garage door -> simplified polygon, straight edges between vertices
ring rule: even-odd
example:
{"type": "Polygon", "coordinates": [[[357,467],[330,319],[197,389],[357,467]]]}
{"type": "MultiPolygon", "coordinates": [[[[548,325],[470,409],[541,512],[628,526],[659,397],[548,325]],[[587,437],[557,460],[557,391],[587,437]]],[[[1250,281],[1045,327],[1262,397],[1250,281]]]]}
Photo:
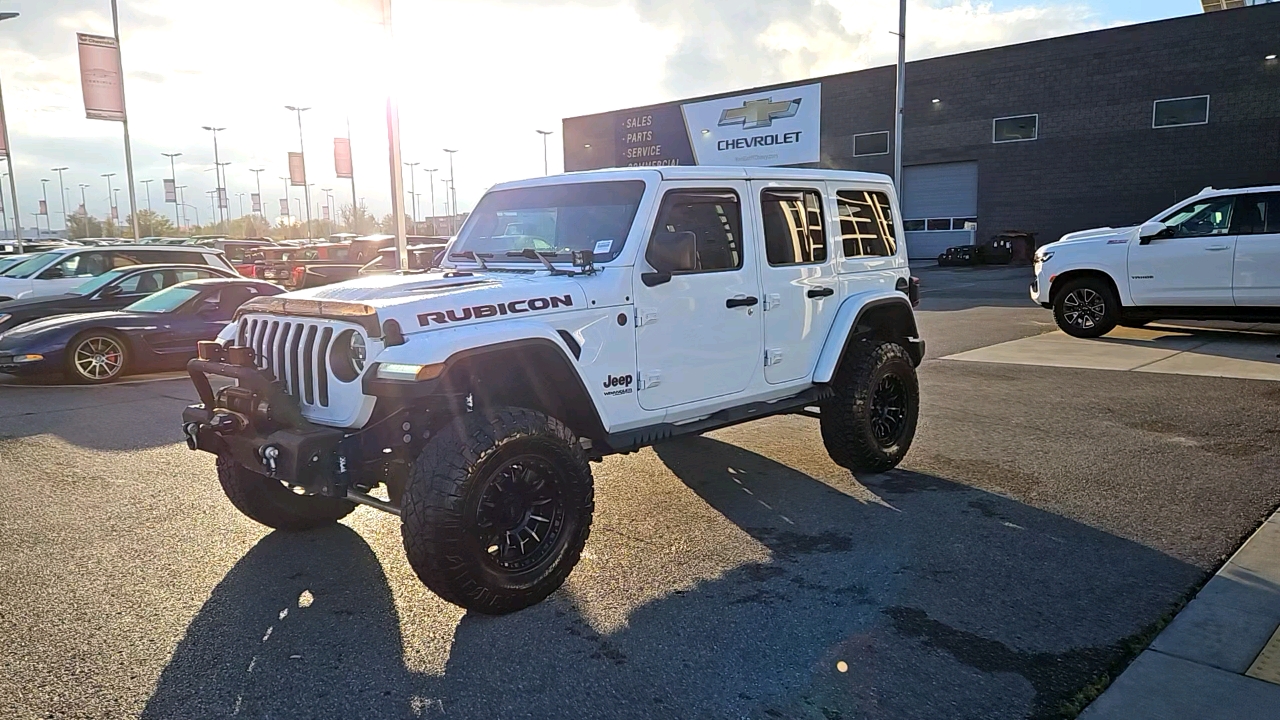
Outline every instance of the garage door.
{"type": "Polygon", "coordinates": [[[947,247],[973,243],[975,231],[965,229],[965,223],[976,223],[978,167],[976,162],[908,166],[904,168],[902,208],[904,217],[909,258],[934,258],[947,247]]]}

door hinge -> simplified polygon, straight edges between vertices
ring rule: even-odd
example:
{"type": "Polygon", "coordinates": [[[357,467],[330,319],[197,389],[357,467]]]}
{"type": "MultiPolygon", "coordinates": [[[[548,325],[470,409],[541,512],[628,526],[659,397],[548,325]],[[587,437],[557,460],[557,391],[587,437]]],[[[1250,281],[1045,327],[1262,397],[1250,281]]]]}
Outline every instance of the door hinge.
{"type": "Polygon", "coordinates": [[[651,325],[657,322],[658,314],[656,309],[648,308],[641,308],[637,307],[635,310],[635,327],[641,327],[647,325],[651,325]]]}
{"type": "Polygon", "coordinates": [[[781,304],[781,295],[777,293],[770,293],[765,295],[764,300],[764,312],[778,308],[781,304]]]}
{"type": "Polygon", "coordinates": [[[766,349],[764,366],[767,367],[781,363],[783,359],[783,353],[782,349],[774,348],[776,349],[766,349]]]}
{"type": "Polygon", "coordinates": [[[644,390],[659,386],[661,383],[661,376],[660,372],[641,372],[637,385],[638,390],[644,390]]]}

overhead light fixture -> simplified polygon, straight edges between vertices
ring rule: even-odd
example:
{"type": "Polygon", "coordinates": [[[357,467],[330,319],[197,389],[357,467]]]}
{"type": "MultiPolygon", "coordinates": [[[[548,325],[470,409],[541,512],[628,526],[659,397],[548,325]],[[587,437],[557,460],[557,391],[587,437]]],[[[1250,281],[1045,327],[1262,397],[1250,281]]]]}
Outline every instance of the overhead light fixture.
{"type": "Polygon", "coordinates": [[[940,99],[939,98],[935,98],[931,100],[932,104],[938,104],[940,103],[940,99]]]}
{"type": "Polygon", "coordinates": [[[591,146],[590,144],[584,144],[584,146],[583,147],[588,149],[592,147],[591,146]]]}
{"type": "Polygon", "coordinates": [[[708,129],[702,129],[701,132],[704,135],[710,134],[710,130],[708,129]]]}
{"type": "Polygon", "coordinates": [[[1277,59],[1277,55],[1273,53],[1268,55],[1264,58],[1265,60],[1272,61],[1277,59]]]}

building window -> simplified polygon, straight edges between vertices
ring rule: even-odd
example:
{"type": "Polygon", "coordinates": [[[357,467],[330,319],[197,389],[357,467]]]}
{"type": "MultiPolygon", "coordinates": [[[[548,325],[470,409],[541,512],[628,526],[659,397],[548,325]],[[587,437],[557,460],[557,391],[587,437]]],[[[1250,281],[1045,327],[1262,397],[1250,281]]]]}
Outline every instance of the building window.
{"type": "Polygon", "coordinates": [[[903,225],[905,231],[917,232],[922,231],[939,231],[966,230],[969,223],[977,225],[977,217],[959,217],[957,218],[935,218],[904,220],[903,225]]]}
{"type": "Polygon", "coordinates": [[[762,192],[761,204],[766,252],[769,264],[775,266],[825,262],[827,257],[826,237],[822,209],[822,196],[815,190],[780,190],[770,189],[762,192]]]}
{"type": "Polygon", "coordinates": [[[1038,136],[1038,114],[1027,115],[999,118],[993,119],[993,143],[1013,142],[1035,140],[1038,136]]]}
{"type": "Polygon", "coordinates": [[[916,219],[912,220],[903,220],[903,227],[904,231],[912,232],[923,231],[926,229],[926,221],[922,219],[916,219]]]}
{"type": "Polygon", "coordinates": [[[884,155],[889,153],[889,131],[882,131],[870,133],[859,134],[853,135],[853,153],[855,157],[863,156],[884,155]]]}
{"type": "Polygon", "coordinates": [[[884,193],[873,191],[840,191],[836,194],[844,255],[848,258],[874,256],[893,256],[896,252],[896,241],[893,224],[892,212],[888,196],[884,193]]]}
{"type": "Polygon", "coordinates": [[[1153,128],[1172,127],[1192,125],[1207,124],[1209,116],[1209,95],[1201,96],[1156,100],[1153,105],[1153,128]]]}
{"type": "Polygon", "coordinates": [[[929,231],[946,231],[951,229],[951,218],[942,218],[940,219],[928,219],[926,223],[926,229],[929,231]]]}

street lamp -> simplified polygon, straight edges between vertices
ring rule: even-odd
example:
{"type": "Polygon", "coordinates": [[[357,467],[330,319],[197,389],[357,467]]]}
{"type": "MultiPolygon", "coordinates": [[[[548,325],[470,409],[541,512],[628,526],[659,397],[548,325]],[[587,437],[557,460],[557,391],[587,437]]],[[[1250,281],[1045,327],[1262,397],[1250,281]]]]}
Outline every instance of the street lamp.
{"type": "MultiPolygon", "coordinates": [[[[13,173],[12,150],[8,133],[8,127],[5,117],[2,89],[0,92],[0,128],[4,132],[0,139],[3,143],[8,170],[9,184],[15,221],[15,235],[16,253],[23,254],[23,246],[22,231],[16,191],[16,181],[13,173]]],[[[18,18],[19,12],[0,12],[0,21],[18,18]]]]}
{"type": "Polygon", "coordinates": [[[51,170],[57,172],[59,180],[62,213],[64,217],[64,230],[69,230],[69,220],[66,211],[66,191],[63,179],[63,172],[69,169],[68,167],[58,167],[51,170]]]}
{"type": "Polygon", "coordinates": [[[259,205],[259,211],[265,219],[266,216],[261,189],[260,176],[261,172],[265,171],[265,168],[260,168],[258,169],[251,169],[249,170],[255,174],[255,178],[259,205]]]}
{"type": "Polygon", "coordinates": [[[114,219],[111,216],[116,214],[113,196],[111,178],[117,173],[107,173],[100,176],[106,178],[108,186],[108,200],[111,212],[108,215],[109,219],[114,219]]]}
{"type": "Polygon", "coordinates": [[[307,237],[311,238],[311,217],[309,188],[307,184],[305,153],[302,124],[302,112],[309,110],[310,107],[286,106],[287,109],[296,113],[299,131],[300,149],[300,153],[302,164],[303,183],[305,198],[307,206],[307,237]]]}
{"type": "Polygon", "coordinates": [[[548,157],[547,142],[548,136],[552,134],[552,131],[535,130],[536,132],[542,136],[544,147],[544,176],[549,174],[548,157]]]}
{"type": "Polygon", "coordinates": [[[215,157],[215,187],[218,192],[218,216],[221,222],[225,218],[222,212],[222,195],[225,185],[222,178],[221,164],[219,160],[217,133],[226,129],[225,127],[202,126],[204,130],[212,132],[215,157]]]}
{"type": "MultiPolygon", "coordinates": [[[[189,186],[175,186],[175,190],[177,201],[177,206],[182,207],[182,224],[190,228],[186,214],[185,208],[190,206],[185,203],[184,190],[189,186]]],[[[197,224],[199,224],[198,211],[197,209],[197,224]]]]}
{"type": "Polygon", "coordinates": [[[404,162],[403,164],[410,169],[411,188],[410,193],[413,223],[416,231],[417,216],[419,215],[416,198],[416,167],[421,163],[417,162],[404,162]]]}
{"type": "Polygon", "coordinates": [[[456,228],[455,226],[457,213],[456,186],[454,182],[454,154],[458,151],[451,149],[443,149],[443,151],[449,154],[449,161],[450,175],[449,179],[450,195],[446,197],[446,202],[451,204],[451,213],[450,220],[451,234],[456,234],[456,228]]]}
{"type": "Polygon", "coordinates": [[[283,214],[287,217],[290,217],[289,208],[291,201],[289,191],[291,184],[291,177],[279,177],[280,180],[284,181],[286,204],[285,202],[286,212],[283,214]]]}
{"type": "Polygon", "coordinates": [[[332,188],[323,188],[320,190],[326,194],[326,205],[329,210],[329,219],[332,225],[336,228],[336,214],[333,207],[332,188]]]}
{"type": "Polygon", "coordinates": [[[147,179],[139,181],[144,185],[146,189],[147,203],[147,209],[150,214],[152,211],[150,191],[149,185],[155,180],[151,179],[147,179]]]}
{"type": "MultiPolygon", "coordinates": [[[[3,228],[3,234],[1,237],[7,239],[9,232],[7,222],[8,215],[6,210],[3,206],[3,199],[2,184],[0,184],[0,222],[3,228]]],[[[0,173],[0,183],[8,176],[8,172],[4,173],[0,173]]]]}
{"type": "Polygon", "coordinates": [[[80,183],[79,187],[82,193],[82,200],[81,213],[87,218],[88,214],[87,209],[86,189],[92,185],[85,183],[80,183]]]}
{"type": "Polygon", "coordinates": [[[429,182],[432,220],[431,227],[431,231],[433,235],[438,235],[436,207],[434,197],[434,173],[439,170],[434,168],[425,170],[429,176],[429,182]]]}
{"type": "Polygon", "coordinates": [[[244,211],[243,200],[245,193],[243,192],[238,192],[237,195],[239,202],[240,209],[241,213],[240,216],[242,219],[244,216],[244,211]]]}
{"type": "Polygon", "coordinates": [[[179,152],[180,153],[160,153],[164,156],[169,158],[171,162],[171,177],[175,190],[175,225],[181,226],[179,219],[179,208],[178,199],[176,194],[177,190],[176,181],[176,169],[174,161],[175,158],[184,154],[179,152]]]}
{"type": "MultiPolygon", "coordinates": [[[[51,235],[51,227],[49,223],[47,197],[47,183],[51,181],[48,179],[41,179],[42,187],[42,198],[44,213],[46,220],[46,230],[51,235]]],[[[39,233],[38,222],[37,223],[37,233],[39,233]]]]}

